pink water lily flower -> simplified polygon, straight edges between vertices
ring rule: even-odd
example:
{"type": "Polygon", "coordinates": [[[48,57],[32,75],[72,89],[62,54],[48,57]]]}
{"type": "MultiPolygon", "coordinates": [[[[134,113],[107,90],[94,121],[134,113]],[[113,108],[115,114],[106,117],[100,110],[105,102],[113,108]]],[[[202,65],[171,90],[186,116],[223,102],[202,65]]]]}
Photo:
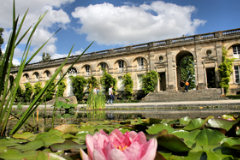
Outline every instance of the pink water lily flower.
{"type": "Polygon", "coordinates": [[[80,150],[81,156],[83,160],[154,160],[156,154],[157,146],[157,141],[155,138],[148,141],[147,142],[146,137],[144,133],[142,132],[137,133],[133,131],[127,132],[123,134],[117,129],[113,130],[110,135],[106,134],[103,130],[94,134],[93,136],[89,135],[86,136],[86,143],[87,147],[88,155],[81,149],[80,150]]]}

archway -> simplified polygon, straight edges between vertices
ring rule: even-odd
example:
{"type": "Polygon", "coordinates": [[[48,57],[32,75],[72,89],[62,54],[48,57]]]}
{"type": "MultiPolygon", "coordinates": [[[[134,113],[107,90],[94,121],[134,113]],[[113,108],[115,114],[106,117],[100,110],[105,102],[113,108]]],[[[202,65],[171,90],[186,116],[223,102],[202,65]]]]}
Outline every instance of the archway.
{"type": "Polygon", "coordinates": [[[184,91],[184,84],[187,80],[190,84],[189,89],[191,89],[195,88],[195,71],[194,58],[192,54],[190,52],[186,51],[182,51],[176,56],[177,70],[177,87],[179,91],[184,91]]]}

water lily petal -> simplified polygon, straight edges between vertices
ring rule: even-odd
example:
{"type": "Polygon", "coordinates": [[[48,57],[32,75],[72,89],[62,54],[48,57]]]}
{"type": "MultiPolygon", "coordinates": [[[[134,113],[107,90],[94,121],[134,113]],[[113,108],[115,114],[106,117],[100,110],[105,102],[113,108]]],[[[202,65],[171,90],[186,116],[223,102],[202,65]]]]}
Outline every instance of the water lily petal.
{"type": "Polygon", "coordinates": [[[128,159],[125,154],[121,151],[117,149],[112,149],[112,150],[108,152],[107,160],[128,160],[128,159]]]}
{"type": "Polygon", "coordinates": [[[97,151],[99,150],[94,150],[93,153],[93,160],[106,160],[106,157],[102,154],[104,153],[97,151]]]}
{"type": "Polygon", "coordinates": [[[80,155],[82,159],[83,160],[90,160],[87,154],[80,148],[80,155]]]}
{"type": "Polygon", "coordinates": [[[129,160],[139,160],[139,159],[141,155],[141,147],[139,143],[137,142],[135,142],[133,143],[123,151],[126,156],[128,159],[129,160]]]}
{"type": "Polygon", "coordinates": [[[86,142],[88,154],[91,160],[92,158],[93,160],[93,156],[94,144],[94,140],[92,136],[91,135],[87,135],[86,138],[86,142]]]}
{"type": "Polygon", "coordinates": [[[114,129],[116,130],[113,130],[109,136],[110,141],[116,146],[117,146],[121,145],[125,138],[125,137],[118,129],[114,129]]]}
{"type": "Polygon", "coordinates": [[[156,155],[157,145],[157,141],[154,137],[154,139],[150,139],[147,143],[143,144],[141,150],[142,151],[141,156],[142,157],[141,160],[154,160],[154,159],[156,155]]]}

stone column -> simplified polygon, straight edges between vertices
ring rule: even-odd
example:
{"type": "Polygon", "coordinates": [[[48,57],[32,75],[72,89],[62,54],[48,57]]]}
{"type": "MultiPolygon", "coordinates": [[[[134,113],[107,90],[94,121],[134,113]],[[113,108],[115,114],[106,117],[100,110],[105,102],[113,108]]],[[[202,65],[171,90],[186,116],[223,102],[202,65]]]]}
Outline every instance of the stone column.
{"type": "Polygon", "coordinates": [[[174,58],[173,53],[168,50],[167,51],[167,63],[168,61],[167,66],[168,64],[167,69],[167,75],[168,79],[167,77],[168,82],[167,89],[168,91],[173,90],[171,91],[176,91],[176,82],[177,84],[176,79],[176,63],[173,62],[176,62],[172,59],[174,58]]]}
{"type": "Polygon", "coordinates": [[[216,49],[215,47],[216,51],[217,60],[216,67],[216,74],[215,72],[216,76],[216,82],[217,86],[215,87],[219,87],[220,79],[220,75],[218,71],[217,70],[218,66],[222,63],[222,42],[216,42],[216,47],[215,45],[216,49]]]}
{"type": "Polygon", "coordinates": [[[201,89],[206,89],[207,87],[207,83],[206,85],[207,79],[206,81],[205,71],[202,59],[202,54],[203,54],[205,53],[201,53],[201,48],[197,46],[196,46],[195,50],[196,54],[196,62],[195,60],[196,64],[196,85],[198,86],[196,86],[198,90],[201,89]]]}
{"type": "Polygon", "coordinates": [[[155,63],[154,58],[154,52],[152,51],[150,51],[148,56],[149,64],[149,71],[156,69],[154,67],[154,61],[155,63]]]}

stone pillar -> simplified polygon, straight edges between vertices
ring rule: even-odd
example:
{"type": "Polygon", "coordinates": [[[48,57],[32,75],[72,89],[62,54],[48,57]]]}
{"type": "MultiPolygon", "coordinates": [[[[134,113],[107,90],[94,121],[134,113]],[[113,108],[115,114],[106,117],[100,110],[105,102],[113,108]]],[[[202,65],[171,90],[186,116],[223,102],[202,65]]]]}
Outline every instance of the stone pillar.
{"type": "Polygon", "coordinates": [[[173,60],[174,56],[173,56],[172,52],[171,52],[167,50],[167,63],[168,61],[167,66],[168,64],[167,69],[167,78],[168,76],[167,81],[168,79],[167,88],[166,88],[168,91],[173,90],[171,91],[176,91],[176,82],[177,84],[176,79],[176,63],[174,63],[175,61],[173,60]]]}
{"type": "Polygon", "coordinates": [[[148,56],[149,64],[149,71],[154,70],[154,52],[152,51],[150,51],[148,56]]]}
{"type": "Polygon", "coordinates": [[[67,97],[75,95],[73,93],[73,91],[72,82],[69,75],[66,76],[67,82],[66,88],[67,92],[66,94],[68,95],[66,95],[67,97]]]}
{"type": "Polygon", "coordinates": [[[216,72],[215,75],[216,73],[216,82],[217,86],[215,87],[219,87],[220,79],[220,75],[218,71],[218,67],[222,62],[222,42],[217,42],[215,48],[216,46],[215,50],[216,48],[216,54],[217,58],[216,69],[215,68],[216,72]]]}
{"type": "Polygon", "coordinates": [[[207,88],[207,84],[206,84],[207,82],[205,71],[203,63],[202,58],[201,48],[196,46],[195,53],[196,51],[196,73],[197,71],[196,76],[196,85],[198,86],[196,86],[198,90],[201,89],[205,89],[207,88]]]}

